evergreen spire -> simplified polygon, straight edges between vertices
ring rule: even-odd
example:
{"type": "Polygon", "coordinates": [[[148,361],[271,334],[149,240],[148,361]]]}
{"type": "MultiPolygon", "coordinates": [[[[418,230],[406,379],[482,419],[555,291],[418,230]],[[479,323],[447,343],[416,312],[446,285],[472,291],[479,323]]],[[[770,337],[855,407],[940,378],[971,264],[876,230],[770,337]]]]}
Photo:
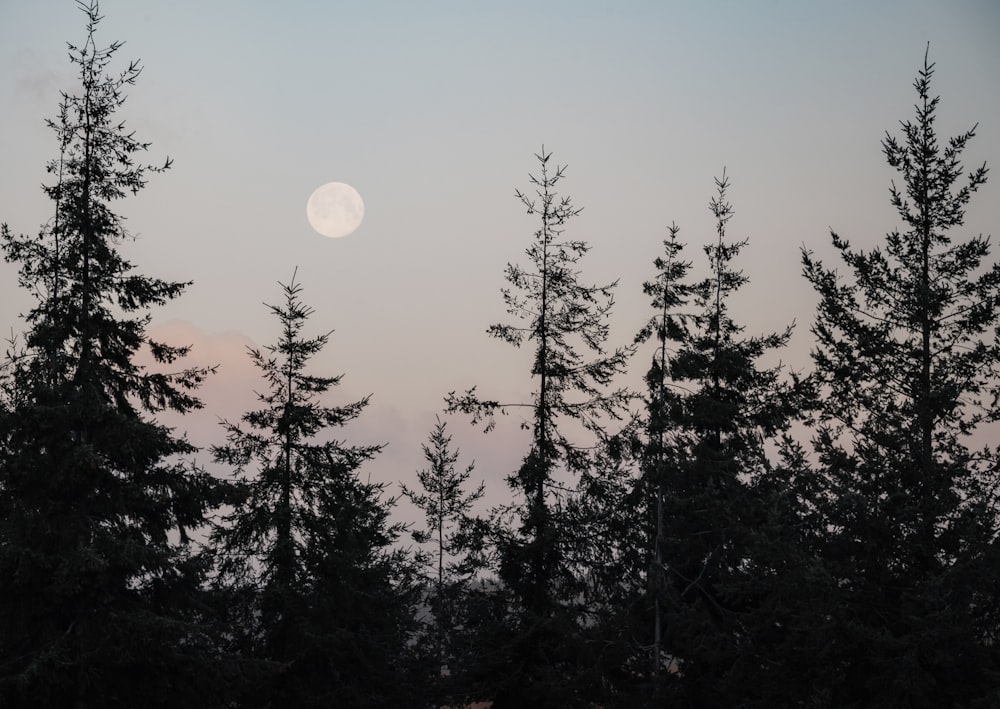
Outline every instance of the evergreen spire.
{"type": "Polygon", "coordinates": [[[189,348],[152,341],[146,334],[151,309],[180,295],[187,285],[141,275],[122,255],[120,244],[130,236],[113,204],[145,187],[147,174],[167,169],[137,162],[148,146],[128,131],[118,114],[141,69],[135,61],[118,74],[108,73],[121,42],[100,49],[95,39],[100,18],[97,2],[80,3],[87,20],[85,42],[70,46],[70,59],[78,71],[79,89],[63,94],[57,120],[48,122],[58,138],[59,156],[48,165],[57,182],[43,188],[54,203],[54,216],[35,237],[15,235],[2,227],[4,258],[19,265],[19,283],[35,295],[38,303],[26,314],[25,351],[12,363],[0,419],[0,700],[4,706],[124,706],[162,702],[169,707],[218,694],[206,627],[197,627],[198,587],[204,569],[189,542],[189,532],[204,525],[206,513],[221,501],[224,487],[183,459],[195,449],[154,417],[165,408],[184,413],[200,406],[194,391],[210,371],[201,367],[162,372],[186,354],[189,348]],[[140,348],[148,348],[158,366],[155,372],[135,362],[140,348]]]}

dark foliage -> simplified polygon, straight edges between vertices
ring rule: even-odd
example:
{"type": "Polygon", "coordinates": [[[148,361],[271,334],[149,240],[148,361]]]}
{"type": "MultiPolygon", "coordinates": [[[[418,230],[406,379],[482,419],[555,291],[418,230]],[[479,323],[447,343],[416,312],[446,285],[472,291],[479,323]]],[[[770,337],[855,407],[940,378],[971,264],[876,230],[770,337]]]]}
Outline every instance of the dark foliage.
{"type": "Polygon", "coordinates": [[[789,559],[790,547],[762,536],[776,500],[766,443],[781,437],[802,405],[801,386],[783,381],[783,367],[762,367],[760,359],[786,344],[791,332],[748,337],[729,314],[729,302],[748,281],[731,264],[748,242],[727,242],[726,227],[734,213],[727,199],[728,180],[723,176],[710,206],[717,223],[717,241],[705,247],[711,275],[690,287],[677,283],[687,266],[678,260],[675,237],[667,243],[667,258],[658,261],[659,278],[645,287],[660,315],[639,336],[655,331],[661,348],[647,375],[647,438],[641,483],[654,502],[652,545],[648,586],[653,608],[653,695],[686,705],[747,705],[766,679],[767,647],[761,632],[782,621],[767,604],[771,587],[789,559]],[[694,307],[691,313],[677,313],[677,308],[688,301],[694,307]]]}
{"type": "Polygon", "coordinates": [[[535,348],[531,376],[536,385],[531,403],[513,404],[481,399],[473,388],[462,396],[448,395],[448,410],[472,413],[474,423],[485,417],[488,429],[494,425],[493,415],[520,406],[530,411],[531,449],[509,483],[523,499],[523,504],[510,509],[494,534],[499,557],[498,576],[512,596],[507,638],[495,639],[505,663],[492,671],[503,685],[493,694],[497,706],[522,706],[528,699],[537,706],[567,706],[582,702],[578,638],[584,618],[580,602],[585,584],[568,553],[575,533],[565,513],[565,482],[556,473],[578,474],[591,464],[590,452],[573,439],[581,433],[604,437],[602,417],[617,417],[628,398],[626,392],[608,390],[613,378],[624,370],[629,350],[605,351],[614,284],[599,287],[580,284],[577,263],[589,249],[585,242],[563,238],[566,223],[580,213],[568,197],[560,197],[555,188],[564,175],[564,167],[550,168],[551,153],[539,153],[540,177],[530,176],[537,190],[534,197],[516,193],[529,214],[537,216],[540,222],[527,253],[529,268],[508,264],[505,274],[511,287],[502,291],[508,312],[516,318],[515,323],[492,325],[488,333],[517,347],[527,342],[535,348]]]}
{"type": "Polygon", "coordinates": [[[479,640],[470,630],[471,586],[481,569],[475,550],[475,522],[471,508],[484,494],[484,483],[469,491],[465,488],[475,467],[472,462],[465,469],[455,468],[461,453],[452,447],[445,422],[438,420],[422,450],[428,466],[418,472],[420,490],[413,490],[402,484],[402,493],[424,512],[426,529],[413,531],[414,540],[423,545],[430,545],[430,551],[419,556],[424,568],[425,603],[429,612],[417,641],[427,644],[433,664],[429,671],[436,706],[462,704],[470,691],[469,668],[475,665],[479,640]]]}
{"type": "Polygon", "coordinates": [[[408,696],[405,653],[418,597],[412,565],[403,552],[391,549],[401,529],[388,521],[391,501],[383,500],[383,486],[360,480],[359,469],[381,449],[377,446],[352,446],[331,438],[331,433],[358,417],[369,399],[340,406],[323,405],[320,401],[342,378],[309,375],[306,364],[327,345],[329,333],[306,338],[301,331],[313,311],[300,300],[301,287],[293,281],[284,287],[285,304],[269,307],[282,326],[277,344],[249,351],[268,388],[257,396],[262,407],[244,414],[241,424],[224,423],[228,442],[213,449],[216,460],[234,468],[243,497],[212,536],[218,559],[219,583],[237,600],[232,619],[233,651],[256,663],[260,676],[246,685],[242,703],[247,706],[390,706],[408,696]]]}
{"type": "Polygon", "coordinates": [[[903,226],[887,235],[884,245],[864,253],[833,233],[833,244],[850,277],[844,279],[804,251],[805,274],[821,297],[814,329],[816,376],[825,388],[821,424],[814,443],[825,488],[821,507],[829,534],[823,545],[824,561],[838,588],[828,613],[839,621],[827,659],[837,673],[831,695],[834,706],[870,702],[899,706],[965,706],[996,701],[997,678],[995,564],[997,448],[972,449],[976,432],[996,418],[1000,348],[996,339],[1000,293],[1000,265],[986,266],[989,243],[982,235],[955,242],[950,232],[963,224],[966,204],[987,179],[985,165],[965,175],[959,158],[975,129],[939,144],[934,127],[939,100],[929,92],[934,67],[926,60],[914,84],[917,94],[915,119],[902,123],[902,141],[887,133],[882,145],[887,161],[899,174],[903,184],[892,183],[890,197],[903,226]]]}
{"type": "Polygon", "coordinates": [[[533,195],[515,194],[537,223],[524,266],[508,264],[503,298],[512,321],[489,327],[489,335],[532,351],[530,398],[510,402],[451,392],[446,407],[491,430],[499,415],[520,411],[531,441],[519,467],[507,477],[514,499],[479,518],[472,509],[485,487],[465,490],[474,466],[463,468],[440,419],[425,445],[419,488],[402,491],[426,515],[416,554],[403,547],[386,490],[361,472],[382,447],[352,445],[336,437],[365,410],[369,398],[339,406],[324,403],[342,378],[308,373],[330,336],[303,334],[311,314],[293,277],[280,305],[268,307],[282,328],[275,345],[248,351],[266,384],[255,409],[224,425],[226,441],[211,452],[235,477],[223,483],[189,461],[196,449],[156,417],[198,409],[197,389],[213,369],[182,367],[188,348],[150,340],[151,310],[181,295],[188,284],[143,276],[124,256],[129,233],[114,206],[171,165],[142,163],[147,148],[118,117],[140,65],[109,73],[121,43],[97,47],[98,5],[80,1],[87,20],[85,42],[69,49],[79,82],[50,121],[59,155],[48,164],[53,215],[32,238],[0,228],[3,253],[36,300],[0,368],[0,707],[458,707],[488,699],[495,709],[530,707],[991,707],[1000,705],[1000,554],[997,497],[1000,449],[991,439],[1000,415],[1000,273],[986,237],[955,238],[972,196],[987,182],[986,165],[966,172],[960,159],[976,128],[939,144],[928,57],[915,81],[917,114],[881,143],[887,163],[900,175],[889,192],[901,226],[867,252],[832,234],[840,272],[803,250],[804,274],[818,294],[812,376],[803,381],[772,360],[792,331],[748,337],[729,310],[748,280],[734,265],[748,242],[726,239],[732,212],[725,173],[710,204],[718,232],[706,249],[708,276],[693,282],[673,225],[645,291],[655,311],[630,347],[608,351],[614,284],[584,285],[578,267],[589,246],[563,234],[580,210],[556,190],[565,173],[542,149],[533,195]],[[636,347],[655,344],[642,396],[614,387],[636,347]],[[792,437],[808,428],[811,447],[792,437]]]}
{"type": "Polygon", "coordinates": [[[167,408],[181,413],[201,406],[192,392],[209,372],[199,368],[164,374],[136,364],[135,356],[145,346],[162,366],[176,362],[188,349],[151,341],[145,333],[149,309],[180,295],[185,285],[139,275],[119,249],[129,235],[111,204],[143,188],[148,173],[163,170],[135,162],[146,149],[116,116],[141,69],[134,63],[117,76],[106,72],[120,44],[98,49],[94,35],[100,19],[96,3],[80,4],[88,19],[85,43],[70,47],[70,60],[78,68],[79,93],[63,95],[58,119],[49,123],[59,141],[60,155],[48,165],[56,182],[43,188],[55,205],[53,218],[34,239],[2,230],[4,257],[20,266],[20,284],[38,297],[28,315],[24,346],[7,360],[3,407],[0,411],[0,703],[4,706],[175,706],[195,701],[207,706],[219,695],[214,646],[200,591],[205,566],[190,544],[188,533],[204,525],[206,512],[223,500],[224,486],[183,460],[194,448],[153,417],[167,408]]]}

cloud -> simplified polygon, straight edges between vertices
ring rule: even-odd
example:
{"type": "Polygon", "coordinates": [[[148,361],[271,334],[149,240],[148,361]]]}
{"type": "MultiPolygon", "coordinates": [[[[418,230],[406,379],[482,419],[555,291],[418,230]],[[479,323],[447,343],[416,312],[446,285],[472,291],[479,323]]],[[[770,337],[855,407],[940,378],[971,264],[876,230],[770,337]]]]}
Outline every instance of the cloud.
{"type": "MultiPolygon", "coordinates": [[[[222,442],[224,437],[219,421],[223,419],[235,422],[248,410],[256,404],[255,390],[261,390],[261,377],[250,359],[246,348],[256,346],[250,338],[239,332],[206,333],[191,322],[182,320],[172,320],[149,327],[148,334],[152,339],[174,346],[190,345],[191,351],[186,358],[170,366],[170,369],[194,367],[218,367],[216,374],[210,376],[196,394],[202,400],[203,408],[183,415],[172,412],[164,412],[156,416],[160,422],[187,434],[192,443],[202,448],[222,442]]],[[[153,362],[147,350],[137,355],[137,362],[153,371],[162,370],[164,366],[153,362]]]]}
{"type": "MultiPolygon", "coordinates": [[[[183,415],[165,411],[156,416],[159,421],[185,435],[203,451],[195,456],[196,460],[210,469],[216,468],[207,449],[225,441],[221,420],[237,423],[246,412],[259,406],[256,392],[264,390],[265,384],[247,352],[247,348],[258,346],[251,338],[237,331],[209,333],[187,320],[172,320],[150,326],[148,333],[152,339],[176,346],[190,345],[191,353],[169,369],[199,366],[218,366],[218,371],[196,392],[204,407],[183,415]]],[[[376,393],[357,419],[328,435],[349,445],[385,445],[384,450],[357,472],[362,478],[385,484],[387,497],[398,496],[400,482],[419,490],[417,471],[427,466],[421,448],[433,427],[437,412],[391,401],[376,393]]],[[[486,485],[486,496],[476,508],[483,513],[493,505],[511,500],[506,477],[516,469],[528,449],[530,434],[519,427],[516,418],[501,417],[494,432],[484,436],[480,426],[471,426],[465,416],[445,416],[454,447],[461,449],[460,464],[463,468],[475,459],[476,467],[469,482],[470,490],[483,481],[486,485]]],[[[361,397],[349,385],[336,387],[323,397],[323,403],[330,405],[347,404],[361,397]]],[[[399,521],[422,523],[422,515],[405,500],[400,500],[392,516],[399,521]]],[[[148,350],[137,355],[137,362],[153,371],[163,371],[163,366],[153,362],[148,350]]],[[[315,371],[318,375],[338,373],[315,371]]]]}

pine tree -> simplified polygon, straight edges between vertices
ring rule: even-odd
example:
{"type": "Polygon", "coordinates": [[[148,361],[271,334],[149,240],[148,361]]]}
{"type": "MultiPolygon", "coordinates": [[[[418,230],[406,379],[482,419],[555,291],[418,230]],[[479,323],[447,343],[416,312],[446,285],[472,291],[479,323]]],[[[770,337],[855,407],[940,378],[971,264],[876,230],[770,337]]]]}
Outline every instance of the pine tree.
{"type": "Polygon", "coordinates": [[[580,213],[568,197],[560,197],[555,189],[566,168],[550,169],[551,153],[539,153],[540,177],[529,176],[537,191],[533,198],[517,190],[516,195],[529,213],[541,221],[527,254],[530,267],[508,264],[505,275],[511,286],[503,290],[504,301],[517,322],[490,326],[489,334],[517,347],[529,342],[535,349],[531,375],[536,384],[531,403],[508,403],[481,399],[474,388],[461,396],[448,395],[448,410],[472,413],[474,422],[486,419],[488,429],[494,425],[493,415],[519,406],[530,410],[531,447],[518,471],[508,481],[523,498],[523,505],[510,511],[517,528],[498,531],[501,581],[513,592],[513,639],[503,661],[507,664],[493,672],[505,682],[495,697],[496,706],[521,706],[526,700],[537,706],[566,706],[580,701],[579,668],[574,666],[571,636],[577,632],[581,615],[578,603],[583,584],[565,554],[570,543],[557,472],[578,473],[591,462],[587,449],[575,441],[567,429],[602,437],[603,417],[618,415],[628,396],[623,390],[608,391],[612,378],[624,370],[628,350],[605,351],[614,284],[593,287],[580,283],[577,263],[589,249],[585,242],[563,238],[566,223],[580,213]],[[579,349],[592,355],[588,360],[579,349]]]}
{"type": "Polygon", "coordinates": [[[765,678],[767,652],[759,631],[779,620],[765,608],[768,591],[786,558],[787,549],[773,549],[761,536],[772,501],[768,480],[774,471],[765,446],[787,430],[800,402],[796,384],[787,382],[783,366],[763,367],[759,359],[787,344],[791,331],[747,338],[729,313],[729,302],[749,280],[731,264],[748,242],[726,239],[726,228],[734,213],[727,199],[728,178],[716,179],[717,194],[709,203],[717,225],[716,241],[705,247],[711,275],[689,288],[677,283],[687,265],[676,260],[677,245],[668,242],[667,259],[658,263],[660,277],[646,287],[660,313],[653,324],[661,349],[647,377],[647,438],[643,480],[655,493],[656,510],[650,587],[660,621],[653,629],[655,696],[664,691],[680,704],[704,706],[748,705],[765,678]],[[695,312],[683,318],[671,318],[670,310],[689,296],[695,312]]]}
{"type": "Polygon", "coordinates": [[[48,122],[59,142],[59,157],[47,166],[57,181],[43,188],[54,203],[54,216],[34,238],[14,234],[2,226],[4,258],[19,265],[19,282],[39,301],[27,314],[23,350],[7,362],[3,405],[0,409],[0,703],[4,706],[176,706],[194,701],[210,706],[221,685],[213,668],[213,640],[206,634],[199,590],[204,568],[187,535],[204,524],[207,511],[223,499],[224,487],[183,459],[195,449],[154,417],[167,409],[183,413],[201,406],[193,392],[209,371],[196,368],[165,374],[136,364],[135,355],[146,346],[158,363],[169,366],[187,353],[187,349],[153,341],[146,335],[150,309],[180,295],[187,284],[163,281],[139,274],[122,254],[122,243],[131,237],[112,204],[144,188],[148,174],[166,169],[136,162],[149,145],[138,141],[117,115],[141,69],[136,62],[117,75],[107,73],[121,42],[99,49],[94,38],[100,18],[97,2],[79,3],[87,18],[85,43],[70,47],[70,59],[78,71],[79,93],[63,93],[58,119],[48,122]]]}
{"type": "Polygon", "coordinates": [[[426,597],[431,615],[430,632],[435,668],[435,678],[441,686],[437,703],[460,701],[462,697],[450,696],[456,691],[461,694],[465,669],[470,664],[469,653],[475,650],[464,616],[467,611],[469,588],[477,569],[467,550],[472,507],[484,495],[484,483],[471,490],[465,489],[475,465],[471,462],[465,469],[455,468],[461,452],[452,447],[445,423],[438,418],[427,443],[421,447],[428,467],[418,472],[421,492],[402,486],[402,493],[424,512],[427,528],[413,533],[415,541],[432,544],[432,553],[427,560],[429,574],[426,580],[428,590],[426,597]]]}
{"type": "Polygon", "coordinates": [[[392,547],[401,529],[388,521],[390,503],[382,500],[383,486],[358,479],[359,468],[379,452],[381,446],[351,446],[331,437],[334,431],[359,417],[369,398],[336,407],[319,401],[343,378],[307,374],[307,364],[326,346],[330,333],[306,337],[302,331],[313,310],[300,300],[301,286],[294,280],[283,288],[285,300],[281,306],[268,306],[281,325],[280,340],[264,349],[250,348],[250,356],[268,387],[257,397],[262,407],[244,414],[240,424],[224,422],[228,442],[212,450],[217,461],[233,467],[245,496],[214,534],[220,580],[250,606],[233,609],[249,624],[233,630],[244,654],[265,664],[264,682],[249,685],[243,701],[246,706],[330,706],[332,701],[351,706],[387,706],[407,695],[401,660],[416,598],[408,560],[392,547]]]}
{"type": "Polygon", "coordinates": [[[859,251],[834,232],[831,239],[848,275],[827,268],[807,250],[803,252],[804,272],[821,298],[814,326],[816,379],[823,384],[822,423],[813,442],[826,488],[822,510],[829,534],[823,555],[838,590],[826,612],[841,623],[823,661],[835,669],[833,703],[839,706],[860,702],[897,706],[965,706],[977,699],[990,706],[998,700],[996,621],[997,447],[972,448],[974,436],[996,418],[1000,359],[997,331],[1000,302],[1000,265],[989,263],[989,241],[981,235],[956,242],[951,233],[963,224],[966,205],[988,176],[985,164],[965,175],[960,159],[976,128],[939,144],[935,128],[939,98],[930,94],[934,66],[926,59],[914,83],[917,94],[915,119],[902,122],[902,140],[887,133],[881,145],[888,164],[899,173],[902,184],[892,183],[889,196],[903,227],[889,232],[882,246],[859,251]]]}
{"type": "Polygon", "coordinates": [[[672,223],[664,243],[664,256],[655,258],[656,278],[643,284],[643,292],[651,298],[656,312],[636,336],[636,345],[645,342],[655,335],[658,346],[646,375],[646,440],[642,457],[642,473],[638,486],[647,521],[646,529],[652,529],[647,544],[649,551],[646,586],[653,605],[651,656],[651,667],[656,689],[658,676],[670,666],[672,658],[664,653],[662,638],[665,612],[661,590],[665,587],[663,550],[665,522],[664,496],[668,473],[668,440],[673,426],[669,416],[672,402],[677,396],[668,378],[669,358],[672,344],[685,341],[687,334],[685,314],[677,311],[687,304],[691,290],[685,279],[691,263],[679,259],[683,245],[678,241],[679,227],[672,223]]]}
{"type": "Polygon", "coordinates": [[[574,550],[583,559],[578,565],[588,571],[587,606],[590,617],[588,630],[594,646],[601,648],[594,658],[595,674],[600,676],[601,695],[593,700],[601,706],[657,706],[663,704],[662,675],[671,669],[672,659],[662,646],[666,612],[662,592],[665,584],[663,550],[665,516],[669,510],[666,494],[668,445],[673,427],[670,404],[678,395],[668,375],[668,365],[678,343],[686,339],[688,313],[681,310],[690,297],[691,287],[685,280],[691,264],[679,258],[684,245],[678,240],[679,228],[673,224],[663,242],[664,254],[653,261],[658,275],[642,285],[656,312],[635,337],[636,347],[654,337],[657,347],[646,373],[645,415],[636,414],[619,435],[608,438],[595,457],[593,468],[582,472],[579,487],[570,507],[576,537],[582,541],[574,550]]]}

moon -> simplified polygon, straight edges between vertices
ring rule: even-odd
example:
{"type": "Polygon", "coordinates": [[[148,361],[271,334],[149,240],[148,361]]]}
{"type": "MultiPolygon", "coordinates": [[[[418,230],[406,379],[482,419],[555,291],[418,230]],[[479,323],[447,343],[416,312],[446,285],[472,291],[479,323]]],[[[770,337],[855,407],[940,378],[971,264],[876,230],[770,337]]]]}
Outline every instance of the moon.
{"type": "Polygon", "coordinates": [[[313,229],[321,235],[332,238],[337,238],[349,235],[357,229],[364,217],[364,203],[358,191],[348,184],[340,182],[330,182],[315,189],[308,200],[306,210],[308,220],[313,229]]]}

